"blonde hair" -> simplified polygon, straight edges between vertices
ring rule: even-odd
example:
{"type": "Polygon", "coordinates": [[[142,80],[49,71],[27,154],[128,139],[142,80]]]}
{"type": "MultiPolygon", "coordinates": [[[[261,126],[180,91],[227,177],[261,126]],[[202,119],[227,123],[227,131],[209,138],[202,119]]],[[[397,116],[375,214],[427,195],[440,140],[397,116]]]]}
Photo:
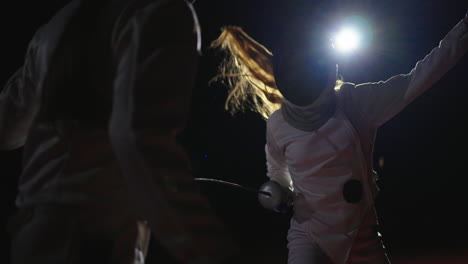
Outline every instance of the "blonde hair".
{"type": "MultiPolygon", "coordinates": [[[[260,114],[264,119],[268,119],[271,114],[280,108],[283,100],[283,96],[280,92],[276,84],[274,76],[273,65],[271,59],[273,55],[267,48],[253,39],[239,27],[235,26],[223,27],[219,37],[211,43],[211,47],[225,52],[226,56],[219,68],[219,74],[214,77],[212,81],[222,80],[227,82],[229,91],[224,108],[233,114],[237,112],[242,112],[246,110],[251,110],[260,114]]],[[[335,81],[334,91],[339,91],[341,87],[345,82],[340,78],[335,81]]]]}
{"type": "Polygon", "coordinates": [[[258,113],[266,120],[275,111],[280,108],[283,98],[276,85],[273,70],[273,65],[271,59],[273,55],[268,49],[253,39],[239,27],[235,26],[223,27],[219,37],[211,43],[211,47],[224,51],[226,53],[226,57],[219,68],[219,74],[212,80],[221,80],[226,81],[229,88],[229,93],[225,104],[225,108],[232,113],[241,112],[247,110],[251,110],[258,113]]]}

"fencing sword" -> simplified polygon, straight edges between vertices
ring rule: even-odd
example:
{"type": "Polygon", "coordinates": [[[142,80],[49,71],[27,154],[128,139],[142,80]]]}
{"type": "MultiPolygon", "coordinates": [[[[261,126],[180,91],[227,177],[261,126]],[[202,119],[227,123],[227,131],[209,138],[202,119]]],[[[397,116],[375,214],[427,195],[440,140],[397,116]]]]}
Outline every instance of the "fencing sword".
{"type": "Polygon", "coordinates": [[[272,194],[270,192],[259,190],[249,187],[248,187],[235,183],[222,180],[210,178],[194,178],[195,181],[202,182],[209,182],[214,183],[221,184],[234,187],[250,192],[264,195],[268,197],[271,197],[272,194]]]}
{"type": "Polygon", "coordinates": [[[258,190],[253,188],[244,186],[239,184],[227,181],[217,179],[209,178],[194,178],[195,181],[202,182],[208,182],[230,186],[247,191],[251,193],[257,194],[259,203],[265,208],[272,210],[279,213],[286,213],[292,208],[293,204],[293,193],[291,190],[284,188],[278,183],[271,180],[264,183],[258,190]]]}

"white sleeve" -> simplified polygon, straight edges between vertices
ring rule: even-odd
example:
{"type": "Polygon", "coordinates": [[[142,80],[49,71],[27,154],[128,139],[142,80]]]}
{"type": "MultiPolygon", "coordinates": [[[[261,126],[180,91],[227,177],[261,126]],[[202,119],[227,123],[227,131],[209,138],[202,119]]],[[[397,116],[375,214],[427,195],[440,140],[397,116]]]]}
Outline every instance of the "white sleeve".
{"type": "Polygon", "coordinates": [[[462,58],[468,48],[468,21],[461,20],[446,36],[440,43],[438,47],[434,48],[425,58],[416,63],[415,67],[407,74],[396,75],[387,80],[374,83],[366,83],[355,86],[350,92],[355,110],[360,111],[359,115],[367,120],[373,126],[378,127],[398,113],[407,105],[433,85],[436,82],[462,58]]]}
{"type": "MultiPolygon", "coordinates": [[[[37,94],[36,87],[34,79],[35,69],[32,62],[34,60],[32,52],[29,51],[24,65],[12,76],[4,87],[0,94],[0,150],[11,150],[22,147],[25,144],[29,131],[40,105],[40,98],[37,94]]],[[[30,45],[30,51],[32,45],[30,45]]]]}
{"type": "Polygon", "coordinates": [[[267,126],[267,133],[266,140],[267,142],[265,148],[266,156],[267,172],[267,176],[270,180],[278,182],[282,186],[291,190],[293,190],[291,177],[288,168],[286,160],[284,153],[278,146],[273,137],[269,128],[267,126]]]}

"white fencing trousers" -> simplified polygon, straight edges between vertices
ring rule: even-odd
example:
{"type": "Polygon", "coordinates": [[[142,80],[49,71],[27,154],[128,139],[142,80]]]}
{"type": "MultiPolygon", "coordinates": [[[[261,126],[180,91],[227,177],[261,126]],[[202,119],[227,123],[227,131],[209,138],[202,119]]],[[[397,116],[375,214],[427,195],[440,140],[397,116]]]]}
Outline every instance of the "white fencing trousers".
{"type": "MultiPolygon", "coordinates": [[[[388,264],[390,263],[386,255],[384,246],[383,246],[380,235],[377,230],[378,225],[375,210],[371,209],[369,213],[366,216],[362,223],[346,263],[349,264],[388,264]]],[[[317,243],[313,240],[311,236],[299,228],[292,225],[288,233],[288,247],[289,251],[288,256],[288,264],[335,264],[329,258],[321,249],[317,243]]]]}

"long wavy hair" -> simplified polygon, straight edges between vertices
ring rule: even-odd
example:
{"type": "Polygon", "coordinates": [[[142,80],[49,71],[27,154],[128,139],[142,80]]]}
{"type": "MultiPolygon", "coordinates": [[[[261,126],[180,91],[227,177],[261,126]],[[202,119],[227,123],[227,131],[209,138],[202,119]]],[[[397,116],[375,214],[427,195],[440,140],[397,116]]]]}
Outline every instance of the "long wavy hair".
{"type": "Polygon", "coordinates": [[[226,56],[219,68],[219,74],[214,77],[212,81],[222,81],[226,83],[229,89],[228,96],[225,105],[226,110],[232,113],[243,112],[246,110],[251,110],[258,113],[266,120],[275,111],[280,108],[283,100],[283,96],[279,91],[275,82],[273,66],[271,59],[273,55],[266,47],[256,41],[243,31],[241,27],[233,26],[223,27],[219,37],[211,43],[211,47],[223,51],[226,56]]]}

